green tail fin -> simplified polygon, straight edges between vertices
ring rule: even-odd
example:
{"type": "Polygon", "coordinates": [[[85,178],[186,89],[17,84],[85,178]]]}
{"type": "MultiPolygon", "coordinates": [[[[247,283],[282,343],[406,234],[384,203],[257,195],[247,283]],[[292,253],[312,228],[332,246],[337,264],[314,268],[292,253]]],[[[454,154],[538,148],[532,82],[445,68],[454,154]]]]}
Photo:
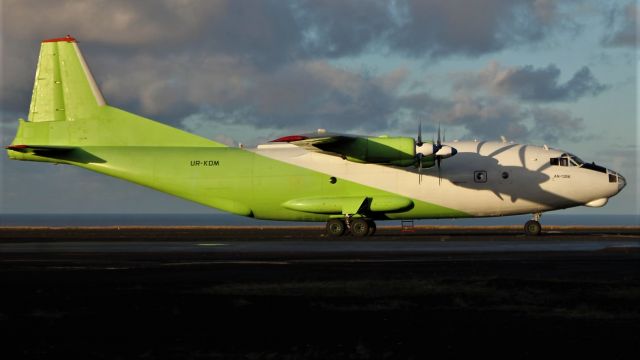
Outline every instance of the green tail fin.
{"type": "Polygon", "coordinates": [[[98,146],[173,146],[220,147],[224,145],[107,105],[82,55],[75,39],[69,36],[42,41],[29,114],[28,121],[21,120],[17,135],[12,145],[98,146]]]}

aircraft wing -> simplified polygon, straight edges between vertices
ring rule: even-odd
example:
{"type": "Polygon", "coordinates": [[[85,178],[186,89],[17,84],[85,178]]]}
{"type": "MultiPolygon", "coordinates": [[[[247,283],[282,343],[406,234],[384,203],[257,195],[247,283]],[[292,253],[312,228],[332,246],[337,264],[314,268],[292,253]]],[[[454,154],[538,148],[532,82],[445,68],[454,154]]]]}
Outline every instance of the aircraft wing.
{"type": "Polygon", "coordinates": [[[283,142],[290,143],[314,152],[318,152],[340,157],[350,161],[362,163],[389,164],[399,166],[409,166],[415,164],[416,160],[416,148],[415,139],[408,137],[397,137],[381,136],[373,137],[331,133],[327,133],[322,131],[317,133],[285,136],[272,141],[273,142],[283,142]]]}
{"type": "Polygon", "coordinates": [[[314,133],[310,134],[306,134],[285,136],[271,141],[272,142],[286,142],[306,149],[310,151],[319,152],[344,157],[346,154],[341,150],[360,139],[366,138],[360,136],[332,133],[314,133]]]}

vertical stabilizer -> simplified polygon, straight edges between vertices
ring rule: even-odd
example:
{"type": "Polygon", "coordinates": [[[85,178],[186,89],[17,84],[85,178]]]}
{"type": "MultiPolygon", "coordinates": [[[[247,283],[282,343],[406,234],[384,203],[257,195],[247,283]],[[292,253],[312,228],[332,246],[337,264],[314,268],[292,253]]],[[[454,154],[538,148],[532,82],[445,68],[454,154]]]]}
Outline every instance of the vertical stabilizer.
{"type": "Polygon", "coordinates": [[[68,35],[66,37],[42,40],[29,112],[28,121],[20,121],[17,135],[9,148],[9,156],[13,155],[24,145],[35,146],[145,146],[168,147],[172,146],[207,147],[220,147],[224,145],[181,130],[107,105],[79,48],[76,39],[68,35]]]}
{"type": "Polygon", "coordinates": [[[76,40],[67,34],[68,37],[45,40],[41,43],[41,47],[34,85],[29,114],[29,121],[34,122],[59,121],[73,121],[94,115],[99,107],[106,105],[105,101],[78,47],[76,40]]]}

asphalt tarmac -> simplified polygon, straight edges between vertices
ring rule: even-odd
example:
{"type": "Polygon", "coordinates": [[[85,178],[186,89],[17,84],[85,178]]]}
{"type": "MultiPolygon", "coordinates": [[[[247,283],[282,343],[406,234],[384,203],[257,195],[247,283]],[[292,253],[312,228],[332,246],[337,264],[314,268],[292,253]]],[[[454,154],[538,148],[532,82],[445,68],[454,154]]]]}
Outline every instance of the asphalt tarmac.
{"type": "Polygon", "coordinates": [[[71,358],[252,359],[309,358],[384,359],[497,355],[526,358],[554,355],[636,358],[640,351],[640,231],[637,227],[613,228],[546,227],[544,235],[534,238],[521,235],[519,227],[490,227],[476,228],[420,227],[409,233],[397,228],[381,228],[373,238],[325,238],[321,228],[134,227],[85,228],[0,228],[0,336],[3,340],[3,358],[71,358]]]}

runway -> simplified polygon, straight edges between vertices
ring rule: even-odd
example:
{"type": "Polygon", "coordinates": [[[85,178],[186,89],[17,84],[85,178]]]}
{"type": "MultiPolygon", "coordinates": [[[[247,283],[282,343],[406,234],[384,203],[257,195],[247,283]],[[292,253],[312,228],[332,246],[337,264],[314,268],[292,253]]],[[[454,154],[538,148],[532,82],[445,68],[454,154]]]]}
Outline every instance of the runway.
{"type": "Polygon", "coordinates": [[[409,255],[413,256],[436,253],[493,253],[566,252],[621,251],[640,251],[640,240],[635,236],[630,235],[620,236],[588,236],[583,240],[521,240],[493,240],[479,237],[474,240],[457,240],[445,237],[440,240],[400,240],[388,241],[372,240],[319,241],[315,240],[301,241],[290,240],[254,241],[233,240],[221,241],[124,241],[88,241],[26,242],[0,242],[0,253],[139,253],[204,253],[232,257],[237,254],[261,256],[279,256],[285,258],[294,258],[298,255],[325,257],[332,254],[338,255],[369,256],[384,254],[390,259],[409,255]]]}
{"type": "Polygon", "coordinates": [[[271,359],[275,358],[350,359],[419,359],[435,355],[450,357],[488,353],[537,359],[551,352],[557,355],[635,359],[640,349],[640,236],[637,228],[548,228],[542,237],[532,238],[520,234],[519,227],[467,228],[428,227],[404,234],[399,228],[383,228],[375,237],[364,239],[324,237],[321,228],[267,228],[261,229],[198,227],[104,228],[0,228],[0,332],[8,358],[124,358],[271,359]]]}
{"type": "Polygon", "coordinates": [[[555,228],[538,237],[524,236],[511,227],[465,228],[432,227],[420,228],[405,233],[396,228],[382,228],[375,237],[362,239],[349,236],[337,238],[327,238],[319,227],[299,228],[268,228],[168,227],[162,228],[132,227],[122,228],[104,227],[100,228],[8,228],[0,229],[0,253],[146,253],[150,254],[173,253],[194,253],[217,255],[221,258],[248,257],[277,257],[285,259],[308,258],[326,258],[332,255],[357,258],[368,257],[385,258],[389,260],[441,253],[518,253],[549,252],[640,251],[640,228],[555,228]]]}

